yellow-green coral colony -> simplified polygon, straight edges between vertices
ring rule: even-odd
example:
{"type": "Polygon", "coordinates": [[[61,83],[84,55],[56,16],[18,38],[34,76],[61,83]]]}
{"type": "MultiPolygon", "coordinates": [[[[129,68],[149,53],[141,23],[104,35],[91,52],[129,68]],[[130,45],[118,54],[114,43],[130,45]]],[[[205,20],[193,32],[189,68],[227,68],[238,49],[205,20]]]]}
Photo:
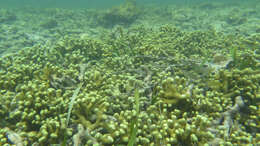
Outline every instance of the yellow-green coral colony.
{"type": "Polygon", "coordinates": [[[225,66],[214,67],[217,59],[214,46],[218,45],[218,54],[225,54],[232,58],[229,48],[235,47],[236,44],[225,42],[238,38],[232,36],[228,36],[211,31],[182,32],[174,27],[163,26],[156,30],[146,29],[142,27],[126,30],[119,28],[121,32],[119,38],[111,38],[111,34],[105,34],[103,41],[86,37],[82,38],[65,37],[52,47],[34,47],[22,50],[13,56],[7,56],[0,59],[0,103],[0,128],[0,145],[5,145],[13,143],[27,145],[47,145],[64,143],[70,145],[74,144],[91,145],[127,145],[133,141],[131,124],[135,118],[136,135],[134,139],[136,145],[232,145],[259,144],[259,137],[260,109],[259,105],[260,93],[260,74],[258,56],[243,43],[246,38],[241,39],[240,47],[236,50],[236,65],[232,60],[225,66]],[[67,117],[72,96],[76,96],[68,123],[67,117]],[[132,44],[131,49],[121,43],[132,44]],[[17,141],[11,138],[18,135],[17,141]],[[142,33],[129,33],[133,31],[142,33]],[[249,55],[244,54],[245,49],[249,55]],[[131,38],[126,34],[132,34],[131,38]],[[78,94],[74,94],[78,88],[78,94]]]}

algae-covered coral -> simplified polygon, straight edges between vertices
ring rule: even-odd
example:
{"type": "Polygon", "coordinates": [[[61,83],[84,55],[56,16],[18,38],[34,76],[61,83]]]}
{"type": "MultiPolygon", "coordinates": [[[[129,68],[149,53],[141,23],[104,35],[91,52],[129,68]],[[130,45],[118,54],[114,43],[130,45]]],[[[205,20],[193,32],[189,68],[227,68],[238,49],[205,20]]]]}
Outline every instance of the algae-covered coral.
{"type": "Polygon", "coordinates": [[[45,45],[23,49],[15,54],[8,55],[0,59],[0,99],[1,103],[0,108],[0,145],[14,144],[19,145],[48,145],[52,144],[83,145],[125,145],[132,143],[139,145],[204,145],[259,144],[259,129],[260,73],[259,54],[254,45],[260,41],[256,36],[250,38],[233,36],[215,32],[214,30],[206,31],[184,32],[174,27],[166,25],[156,29],[151,29],[141,26],[127,30],[120,27],[113,31],[105,33],[101,38],[77,37],[65,37],[56,42],[53,46],[45,45]],[[216,62],[227,59],[216,56],[216,54],[226,55],[229,61],[224,65],[216,67],[216,62]],[[236,47],[235,59],[230,50],[236,47]]]}

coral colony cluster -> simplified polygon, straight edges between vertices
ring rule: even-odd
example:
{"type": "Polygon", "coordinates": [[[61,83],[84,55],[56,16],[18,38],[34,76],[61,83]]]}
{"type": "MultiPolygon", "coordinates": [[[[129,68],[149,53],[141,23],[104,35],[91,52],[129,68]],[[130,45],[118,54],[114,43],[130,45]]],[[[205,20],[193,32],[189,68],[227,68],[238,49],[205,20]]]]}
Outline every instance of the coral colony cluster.
{"type": "Polygon", "coordinates": [[[119,30],[112,33],[119,33],[115,39],[112,34],[106,35],[102,40],[89,38],[73,38],[67,37],[58,41],[51,47],[34,47],[20,50],[18,54],[2,57],[0,69],[1,102],[0,111],[1,116],[0,145],[11,143],[18,145],[39,145],[60,144],[66,140],[66,144],[82,145],[126,145],[133,139],[136,145],[210,145],[223,144],[227,145],[236,144],[240,145],[252,143],[259,144],[259,125],[260,71],[259,54],[250,48],[258,47],[253,42],[242,40],[214,32],[184,32],[169,26],[164,26],[156,30],[151,30],[140,27],[133,30],[119,30]],[[213,67],[227,58],[218,56],[215,54],[224,54],[231,60],[217,69],[213,67]],[[236,40],[239,44],[228,43],[236,40]],[[230,50],[236,51],[235,55],[230,50]],[[130,33],[134,30],[138,33],[130,33]]]}
{"type": "MultiPolygon", "coordinates": [[[[50,44],[37,44],[20,50],[16,53],[0,57],[0,145],[7,146],[11,144],[19,146],[34,145],[53,145],[120,146],[186,146],[245,145],[249,144],[260,145],[260,35],[246,36],[238,36],[218,32],[214,30],[186,32],[170,25],[165,25],[152,29],[138,25],[127,29],[119,26],[108,32],[104,32],[102,37],[92,37],[84,34],[79,37],[71,35],[66,35],[50,44]]],[[[131,3],[127,3],[104,13],[98,17],[98,22],[110,27],[110,21],[113,17],[113,23],[129,23],[140,15],[138,11],[132,11],[137,7],[131,3]]],[[[59,25],[52,20],[41,25],[50,29],[59,25]]],[[[243,19],[238,22],[234,18],[228,19],[229,23],[243,23],[243,19]]]]}

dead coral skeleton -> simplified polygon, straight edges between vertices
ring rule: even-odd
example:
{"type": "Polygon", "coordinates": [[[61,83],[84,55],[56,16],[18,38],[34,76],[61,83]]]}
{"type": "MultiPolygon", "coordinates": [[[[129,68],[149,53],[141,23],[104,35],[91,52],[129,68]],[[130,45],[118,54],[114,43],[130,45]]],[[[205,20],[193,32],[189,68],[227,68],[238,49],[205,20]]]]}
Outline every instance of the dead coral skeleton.
{"type": "Polygon", "coordinates": [[[16,146],[24,146],[22,137],[17,133],[13,131],[8,128],[5,128],[6,131],[7,129],[6,136],[10,142],[16,146]]]}
{"type": "MultiPolygon", "coordinates": [[[[225,137],[229,137],[228,136],[233,125],[233,120],[236,114],[241,114],[241,108],[242,110],[245,106],[244,101],[243,103],[243,98],[241,96],[237,96],[235,99],[235,105],[231,107],[228,111],[223,112],[220,117],[212,122],[212,127],[208,128],[209,131],[215,134],[217,134],[218,130],[217,132],[216,127],[220,127],[219,128],[224,130],[225,137]]],[[[211,141],[211,145],[219,145],[217,144],[216,143],[216,139],[220,139],[217,137],[211,141]]]]}
{"type": "Polygon", "coordinates": [[[78,124],[77,128],[78,132],[73,136],[73,146],[80,146],[81,144],[82,139],[84,138],[89,139],[91,140],[93,144],[98,144],[96,139],[90,135],[88,129],[84,129],[83,125],[79,124],[78,124]]]}
{"type": "Polygon", "coordinates": [[[68,76],[63,75],[62,77],[59,77],[55,74],[51,76],[51,80],[52,79],[50,83],[51,83],[51,87],[52,86],[56,89],[74,89],[76,84],[77,84],[77,81],[73,79],[68,76]]]}
{"type": "Polygon", "coordinates": [[[51,83],[50,81],[51,86],[55,88],[56,89],[68,89],[66,90],[76,89],[76,84],[77,86],[78,82],[82,82],[84,78],[84,74],[86,69],[88,65],[86,64],[80,64],[80,73],[78,77],[78,79],[79,81],[76,80],[71,78],[71,77],[64,75],[63,75],[60,77],[56,74],[51,75],[51,83]]]}

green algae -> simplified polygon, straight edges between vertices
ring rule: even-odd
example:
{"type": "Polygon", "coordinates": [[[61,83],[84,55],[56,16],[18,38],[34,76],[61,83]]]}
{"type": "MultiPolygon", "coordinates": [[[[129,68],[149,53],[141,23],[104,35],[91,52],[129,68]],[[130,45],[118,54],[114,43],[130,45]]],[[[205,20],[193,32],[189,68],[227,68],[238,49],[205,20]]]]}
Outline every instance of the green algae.
{"type": "Polygon", "coordinates": [[[139,92],[136,88],[135,90],[135,94],[134,92],[135,100],[135,106],[136,114],[136,118],[132,119],[130,126],[131,126],[130,135],[130,139],[127,145],[128,146],[134,146],[136,142],[136,137],[138,128],[137,127],[137,123],[140,107],[139,107],[140,105],[139,92]]]}

